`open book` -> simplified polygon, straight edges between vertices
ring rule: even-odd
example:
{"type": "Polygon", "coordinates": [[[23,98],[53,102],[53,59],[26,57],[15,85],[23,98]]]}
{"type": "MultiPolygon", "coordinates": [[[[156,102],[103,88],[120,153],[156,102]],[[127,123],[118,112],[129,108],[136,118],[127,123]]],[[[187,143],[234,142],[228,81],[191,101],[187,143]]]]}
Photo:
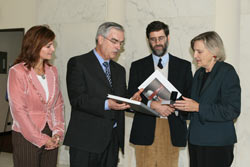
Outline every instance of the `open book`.
{"type": "Polygon", "coordinates": [[[141,93],[145,94],[143,95],[149,99],[147,100],[159,100],[159,96],[163,101],[162,104],[170,104],[174,103],[175,100],[181,96],[181,93],[166,79],[162,73],[157,70],[155,70],[155,72],[150,75],[138,88],[139,89],[143,88],[145,90],[141,93]]]}
{"type": "Polygon", "coordinates": [[[122,97],[109,94],[108,94],[107,98],[115,100],[119,102],[124,102],[130,105],[133,110],[146,114],[154,116],[159,116],[161,115],[157,112],[153,110],[143,103],[138,101],[133,100],[126,98],[122,97]]]}

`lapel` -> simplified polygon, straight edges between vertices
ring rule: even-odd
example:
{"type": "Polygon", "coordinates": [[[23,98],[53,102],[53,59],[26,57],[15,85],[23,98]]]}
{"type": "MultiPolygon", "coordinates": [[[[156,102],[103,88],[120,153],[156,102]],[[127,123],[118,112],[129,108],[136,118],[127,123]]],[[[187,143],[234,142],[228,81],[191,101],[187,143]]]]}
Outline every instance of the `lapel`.
{"type": "Polygon", "coordinates": [[[143,81],[148,78],[155,70],[154,68],[154,64],[152,54],[150,55],[147,57],[146,56],[145,64],[143,64],[144,68],[143,66],[144,70],[144,71],[145,77],[144,75],[145,79],[141,82],[145,82],[143,81]]]}
{"type": "Polygon", "coordinates": [[[192,98],[195,98],[193,99],[199,101],[201,87],[202,83],[202,80],[204,72],[203,70],[205,69],[198,69],[197,72],[197,76],[194,77],[194,81],[192,87],[192,92],[191,90],[192,94],[192,98]],[[196,78],[198,79],[195,79],[196,78]]]}
{"type": "Polygon", "coordinates": [[[169,83],[170,81],[173,85],[175,82],[175,76],[179,74],[177,74],[178,72],[179,65],[178,61],[176,61],[174,57],[170,54],[169,55],[168,73],[168,77],[169,83]]]}
{"type": "MultiPolygon", "coordinates": [[[[100,79],[100,80],[104,82],[107,87],[111,88],[111,87],[104,71],[101,64],[100,63],[94,53],[94,51],[90,51],[92,52],[89,54],[89,58],[91,63],[88,64],[91,70],[92,68],[93,72],[93,76],[94,75],[100,79]]],[[[111,79],[113,84],[113,76],[112,74],[113,72],[111,68],[111,64],[110,66],[111,74],[111,79]]]]}
{"type": "Polygon", "coordinates": [[[51,67],[50,67],[46,65],[45,66],[45,71],[47,80],[49,95],[48,99],[48,103],[50,103],[55,95],[57,86],[58,86],[56,82],[56,78],[57,79],[55,74],[51,67]]]}
{"type": "MultiPolygon", "coordinates": [[[[205,91],[211,84],[217,74],[218,74],[220,65],[219,64],[221,63],[217,62],[216,62],[213,68],[206,81],[204,84],[204,85],[200,92],[200,96],[202,96],[202,95],[205,91]]],[[[202,81],[205,71],[205,69],[203,68],[200,74],[199,79],[199,89],[197,90],[200,90],[201,85],[202,81]]]]}
{"type": "Polygon", "coordinates": [[[31,69],[28,73],[30,83],[32,84],[34,89],[40,98],[43,103],[49,103],[53,96],[54,96],[55,90],[55,77],[54,73],[49,66],[45,65],[45,73],[47,81],[49,94],[48,102],[46,102],[46,94],[44,89],[37,77],[37,75],[33,68],[31,68],[31,69]]]}
{"type": "MultiPolygon", "coordinates": [[[[116,80],[117,82],[116,78],[123,77],[122,75],[121,77],[118,69],[116,69],[115,62],[114,63],[111,59],[110,62],[109,65],[110,63],[111,78],[113,88],[117,87],[116,86],[116,80]]],[[[110,86],[110,85],[106,77],[105,75],[105,77],[107,82],[109,86],[110,86]]]]}

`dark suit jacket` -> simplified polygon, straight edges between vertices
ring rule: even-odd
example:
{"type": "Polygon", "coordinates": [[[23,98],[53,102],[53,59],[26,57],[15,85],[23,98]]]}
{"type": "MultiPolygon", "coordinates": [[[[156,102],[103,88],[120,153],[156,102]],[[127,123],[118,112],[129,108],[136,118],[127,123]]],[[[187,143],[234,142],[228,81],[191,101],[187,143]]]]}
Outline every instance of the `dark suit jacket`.
{"type": "Polygon", "coordinates": [[[241,91],[239,79],[237,74],[233,67],[229,64],[222,62],[217,62],[214,66],[205,83],[201,91],[201,87],[202,81],[205,70],[204,68],[201,68],[195,73],[192,90],[191,97],[193,99],[199,103],[199,113],[191,113],[191,119],[189,127],[189,141],[191,144],[205,146],[220,146],[231,145],[237,141],[236,136],[234,125],[234,120],[238,117],[240,113],[241,99],[241,91]]]}
{"type": "Polygon", "coordinates": [[[65,145],[78,148],[90,152],[100,153],[104,151],[111,139],[111,134],[115,120],[117,123],[117,130],[119,138],[119,146],[123,151],[124,143],[124,112],[120,111],[105,111],[104,108],[107,94],[114,94],[120,96],[124,96],[126,93],[126,81],[125,70],[122,66],[111,60],[110,61],[110,66],[112,82],[112,89],[100,64],[93,51],[90,51],[89,53],[71,58],[68,63],[67,70],[67,89],[70,102],[72,109],[71,116],[64,142],[65,145]]]}
{"type": "MultiPolygon", "coordinates": [[[[180,59],[174,56],[170,55],[169,58],[169,65],[168,80],[185,96],[189,97],[191,90],[192,80],[191,63],[185,60],[180,59]]],[[[154,139],[155,126],[156,122],[156,117],[151,116],[138,113],[140,112],[135,112],[134,118],[132,126],[130,138],[130,142],[137,145],[150,145],[153,143],[154,139]]],[[[154,65],[152,55],[150,55],[142,59],[136,61],[131,64],[130,73],[129,84],[129,88],[128,86],[130,97],[138,90],[138,86],[146,80],[154,71],[154,65]]],[[[185,146],[187,138],[187,130],[186,121],[181,119],[180,116],[175,116],[177,115],[173,114],[168,117],[169,121],[171,137],[172,144],[175,146],[185,146]]],[[[148,101],[145,96],[142,95],[142,102],[146,104],[148,101]]]]}

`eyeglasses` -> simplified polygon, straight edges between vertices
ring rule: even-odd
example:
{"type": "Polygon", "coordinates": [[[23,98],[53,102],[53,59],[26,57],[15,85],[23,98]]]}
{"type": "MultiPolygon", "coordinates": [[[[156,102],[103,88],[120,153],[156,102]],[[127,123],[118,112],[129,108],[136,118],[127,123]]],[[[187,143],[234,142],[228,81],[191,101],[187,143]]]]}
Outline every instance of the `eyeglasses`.
{"type": "Polygon", "coordinates": [[[122,47],[123,45],[124,47],[125,42],[124,41],[120,41],[114,38],[110,39],[106,38],[108,37],[102,36],[113,44],[116,45],[120,44],[118,45],[122,47]]]}
{"type": "Polygon", "coordinates": [[[156,43],[157,41],[161,42],[165,40],[166,38],[166,36],[161,36],[157,37],[153,37],[149,38],[150,41],[156,43]]]}

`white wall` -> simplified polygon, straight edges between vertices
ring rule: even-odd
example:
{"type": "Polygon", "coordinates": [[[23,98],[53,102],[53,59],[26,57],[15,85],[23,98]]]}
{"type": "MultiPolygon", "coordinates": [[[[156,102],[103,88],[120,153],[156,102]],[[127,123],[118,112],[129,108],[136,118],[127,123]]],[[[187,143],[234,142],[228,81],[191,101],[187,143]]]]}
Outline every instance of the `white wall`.
{"type": "Polygon", "coordinates": [[[238,141],[236,151],[236,159],[235,166],[240,167],[245,167],[249,166],[250,160],[248,154],[249,156],[250,150],[250,130],[249,125],[250,115],[249,110],[250,112],[250,79],[249,75],[250,71],[249,67],[250,57],[250,40],[249,42],[250,36],[250,21],[249,23],[250,17],[250,1],[248,0],[241,0],[240,21],[240,44],[239,55],[235,55],[235,60],[236,58],[239,63],[239,74],[241,83],[242,93],[241,98],[242,96],[242,107],[241,112],[242,112],[238,120],[236,125],[237,127],[238,141]]]}
{"type": "Polygon", "coordinates": [[[21,0],[0,0],[0,27],[1,29],[12,28],[25,28],[26,30],[35,24],[36,24],[37,19],[36,17],[37,13],[36,0],[25,0],[19,1],[21,0]]]}
{"type": "MultiPolygon", "coordinates": [[[[37,1],[29,0],[24,1],[12,0],[9,1],[1,0],[0,9],[0,27],[8,28],[19,27],[29,27],[35,23],[42,24],[46,23],[50,25],[57,35],[56,40],[57,44],[54,63],[58,68],[61,81],[61,86],[65,102],[65,107],[66,111],[65,116],[68,124],[70,113],[70,107],[68,99],[65,80],[66,74],[66,63],[70,57],[87,52],[95,46],[94,40],[97,27],[106,20],[114,19],[124,25],[126,32],[126,41],[125,50],[121,55],[118,62],[127,68],[127,78],[131,62],[138,59],[146,56],[150,53],[146,42],[145,29],[149,22],[156,20],[161,20],[170,25],[170,42],[169,51],[174,55],[192,62],[192,57],[189,52],[190,40],[195,36],[205,31],[212,30],[219,30],[223,39],[228,40],[234,40],[238,41],[239,45],[235,46],[224,41],[225,45],[227,51],[231,51],[231,46],[236,54],[238,50],[239,55],[230,55],[229,62],[236,66],[238,72],[241,80],[242,92],[242,113],[236,124],[238,137],[238,142],[236,145],[234,166],[239,167],[247,167],[250,162],[248,155],[250,148],[250,130],[248,121],[250,116],[247,112],[250,108],[249,100],[250,96],[250,88],[249,84],[250,80],[247,74],[250,72],[247,66],[250,59],[249,43],[250,35],[250,0],[244,0],[236,1],[240,4],[239,15],[234,16],[240,18],[239,36],[232,34],[234,38],[225,38],[224,34],[227,30],[226,20],[221,19],[219,23],[226,25],[220,29],[218,27],[218,19],[223,9],[218,10],[218,0],[212,0],[208,1],[202,0],[176,0],[172,1],[168,0],[145,0],[142,2],[135,0],[119,0],[123,7],[120,13],[115,7],[112,0],[95,0],[89,1],[85,0],[75,0],[71,1],[65,0],[41,0],[37,1]],[[10,10],[16,2],[17,4],[14,10],[20,11],[20,5],[22,9],[18,16],[10,10]]],[[[134,149],[128,142],[132,120],[132,115],[126,117],[126,144],[125,157],[121,157],[121,161],[120,166],[127,167],[135,167],[134,149]]],[[[188,156],[186,150],[182,149],[180,156],[179,167],[188,167],[188,156]]],[[[68,150],[63,146],[61,149],[59,162],[67,164],[69,159],[68,154],[68,150]]],[[[222,6],[231,7],[229,3],[225,2],[222,6]]],[[[118,7],[120,10],[121,6],[118,2],[118,7]]],[[[195,71],[194,65],[192,70],[195,71]]]]}

